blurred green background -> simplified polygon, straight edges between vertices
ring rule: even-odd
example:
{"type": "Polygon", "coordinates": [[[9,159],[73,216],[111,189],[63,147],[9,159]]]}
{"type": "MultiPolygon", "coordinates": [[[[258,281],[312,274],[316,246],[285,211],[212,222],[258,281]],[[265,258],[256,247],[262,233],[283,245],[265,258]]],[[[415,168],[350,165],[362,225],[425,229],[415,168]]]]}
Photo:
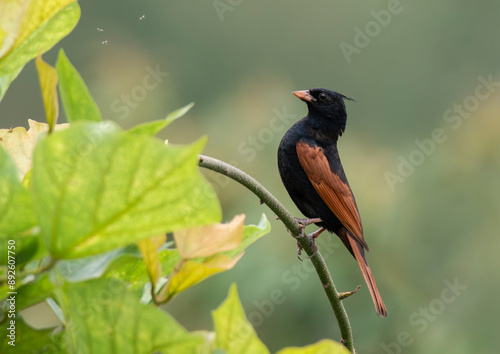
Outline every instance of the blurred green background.
{"type": "MultiPolygon", "coordinates": [[[[500,348],[498,333],[500,282],[499,237],[500,191],[498,187],[500,140],[500,2],[491,0],[474,3],[462,0],[434,2],[428,1],[271,1],[81,1],[82,17],[75,30],[59,44],[83,76],[106,119],[116,120],[124,129],[143,121],[163,118],[167,113],[192,101],[197,103],[190,112],[160,135],[173,143],[188,143],[203,135],[210,137],[205,153],[237,165],[258,179],[296,215],[300,215],[281,184],[276,165],[276,150],[282,136],[292,123],[306,114],[306,106],[292,95],[291,91],[325,86],[357,99],[348,103],[348,125],[339,147],[350,183],[357,198],[370,251],[368,258],[389,313],[387,320],[377,317],[357,265],[335,236],[323,234],[319,242],[339,291],[349,291],[362,284],[360,293],[344,301],[353,327],[355,343],[358,353],[485,353],[500,348]],[[342,51],[349,46],[355,50],[348,56],[342,51]]],[[[271,219],[273,231],[251,248],[233,270],[214,277],[183,293],[166,307],[188,330],[211,329],[210,311],[223,300],[232,281],[237,283],[244,307],[262,340],[274,351],[285,346],[309,344],[326,337],[339,340],[339,330],[321,286],[308,261],[298,262],[295,242],[267,208],[242,187],[211,173],[205,175],[216,187],[228,221],[237,213],[247,213],[247,223],[257,223],[263,211],[271,219]]],[[[27,125],[27,118],[44,121],[43,109],[35,67],[31,61],[11,86],[0,105],[0,127],[27,125]]],[[[43,56],[47,62],[54,64],[58,52],[54,49],[43,56]]]]}

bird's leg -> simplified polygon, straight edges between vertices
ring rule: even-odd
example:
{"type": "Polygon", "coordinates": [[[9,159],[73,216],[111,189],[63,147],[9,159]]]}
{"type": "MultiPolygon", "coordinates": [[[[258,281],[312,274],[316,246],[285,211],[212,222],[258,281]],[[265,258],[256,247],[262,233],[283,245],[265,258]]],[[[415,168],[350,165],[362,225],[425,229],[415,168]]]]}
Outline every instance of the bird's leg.
{"type": "MultiPolygon", "coordinates": [[[[303,238],[306,237],[305,233],[305,229],[304,227],[300,227],[299,235],[295,236],[294,234],[294,238],[298,239],[297,240],[297,247],[298,247],[297,251],[297,255],[299,260],[302,261],[301,256],[302,249],[303,249],[298,240],[299,238],[303,238]]],[[[287,231],[290,232],[290,230],[287,231]]]]}
{"type": "MultiPolygon", "coordinates": [[[[318,223],[323,221],[319,218],[298,218],[294,217],[294,219],[299,225],[301,229],[301,238],[302,236],[303,238],[304,234],[305,227],[314,223],[318,223]]],[[[325,230],[325,228],[321,228],[307,236],[312,240],[313,244],[314,250],[313,254],[309,257],[307,257],[308,259],[312,257],[317,251],[318,250],[314,240],[317,237],[325,230]]],[[[298,246],[297,253],[298,259],[302,261],[301,257],[302,249],[303,249],[297,240],[297,248],[298,246]]]]}
{"type": "MultiPolygon", "coordinates": [[[[307,257],[309,259],[316,254],[318,250],[317,246],[315,242],[315,238],[317,238],[320,234],[326,230],[324,227],[322,227],[316,231],[306,236],[312,241],[313,245],[313,253],[312,255],[307,257]]],[[[300,245],[298,241],[297,242],[298,249],[297,251],[298,259],[302,261],[302,259],[300,258],[302,250],[302,246],[300,245]]],[[[311,220],[315,220],[313,219],[308,219],[311,220]]],[[[318,221],[314,221],[312,222],[316,222],[318,221]]]]}
{"type": "Polygon", "coordinates": [[[317,238],[320,234],[326,230],[327,229],[323,227],[314,232],[308,235],[309,236],[313,238],[313,239],[317,238]]]}
{"type": "Polygon", "coordinates": [[[303,228],[314,223],[318,223],[323,221],[319,218],[294,218],[300,226],[302,228],[303,228]]]}
{"type": "Polygon", "coordinates": [[[315,240],[320,234],[326,230],[327,229],[323,227],[308,235],[308,239],[309,237],[312,242],[313,246],[313,253],[312,255],[307,257],[309,259],[313,257],[318,251],[317,244],[316,246],[315,240]]]}

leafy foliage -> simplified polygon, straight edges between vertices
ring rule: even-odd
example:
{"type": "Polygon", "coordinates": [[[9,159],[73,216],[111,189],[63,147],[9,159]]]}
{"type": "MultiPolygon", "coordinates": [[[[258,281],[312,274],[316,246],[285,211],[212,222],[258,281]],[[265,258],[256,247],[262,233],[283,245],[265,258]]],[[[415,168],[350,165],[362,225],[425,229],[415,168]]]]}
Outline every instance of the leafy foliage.
{"type": "Polygon", "coordinates": [[[62,49],[61,48],[56,66],[57,74],[59,78],[59,91],[62,104],[64,108],[66,117],[69,122],[78,121],[76,120],[102,121],[101,113],[82,78],[71,63],[62,49]]]}
{"type": "Polygon", "coordinates": [[[104,123],[81,123],[47,137],[37,146],[33,159],[34,167],[32,181],[34,205],[47,246],[54,258],[72,258],[86,256],[107,251],[141,239],[183,228],[214,222],[220,220],[220,207],[211,188],[201,177],[197,168],[197,156],[204,144],[203,140],[188,147],[166,146],[157,140],[146,136],[132,135],[122,131],[114,124],[104,123]]]}
{"type": "Polygon", "coordinates": [[[10,84],[17,76],[27,62],[50,49],[60,40],[72,31],[80,17],[80,9],[76,0],[16,0],[3,2],[0,14],[0,101],[10,84]]]}
{"type": "Polygon", "coordinates": [[[145,305],[137,301],[137,297],[127,289],[126,285],[114,279],[98,279],[74,284],[67,283],[58,290],[57,298],[63,306],[68,336],[71,340],[67,342],[69,352],[78,351],[84,353],[100,352],[109,353],[113,352],[126,353],[148,353],[159,351],[182,353],[191,353],[204,344],[203,339],[186,331],[169,315],[151,304],[145,305]],[[106,336],[101,335],[106,332],[106,336]]]}
{"type": "MultiPolygon", "coordinates": [[[[221,225],[221,208],[213,189],[198,171],[198,155],[205,144],[205,137],[190,145],[181,146],[166,144],[153,136],[190,110],[193,103],[174,111],[164,119],[142,124],[125,132],[114,123],[102,120],[100,112],[83,80],[61,49],[56,68],[42,60],[41,55],[72,30],[79,18],[80,10],[76,1],[20,1],[1,2],[0,25],[0,99],[9,85],[27,62],[35,57],[48,124],[29,120],[29,131],[22,127],[0,130],[0,237],[2,258],[7,254],[6,246],[14,241],[16,258],[16,283],[8,282],[8,260],[1,258],[0,287],[4,292],[16,291],[16,350],[57,352],[184,353],[215,353],[223,350],[228,353],[269,353],[245,317],[234,285],[227,300],[213,313],[215,332],[188,332],[171,316],[157,306],[210,276],[234,267],[248,246],[270,231],[269,221],[263,215],[258,225],[244,225],[245,215],[238,215],[229,223],[221,225]],[[34,306],[46,303],[60,321],[57,328],[33,328],[26,322],[34,306]],[[59,105],[57,87],[69,124],[57,124],[59,105]],[[167,234],[173,234],[175,241],[167,241],[167,234]]],[[[304,350],[289,348],[290,353],[310,353],[333,349],[334,342],[326,341],[304,350]]],[[[0,345],[1,352],[12,349],[4,339],[0,345]]],[[[2,307],[5,312],[11,303],[4,297],[2,307]]],[[[5,325],[8,317],[3,315],[1,322],[5,325]]]]}
{"type": "MultiPolygon", "coordinates": [[[[238,296],[236,286],[234,283],[230,290],[227,298],[217,309],[212,312],[215,330],[215,348],[226,353],[232,353],[265,354],[270,352],[257,336],[252,326],[246,317],[238,296]]],[[[329,340],[323,340],[315,344],[302,348],[285,348],[279,351],[278,354],[311,354],[315,353],[334,354],[346,354],[350,352],[342,345],[336,342],[329,340]]]]}

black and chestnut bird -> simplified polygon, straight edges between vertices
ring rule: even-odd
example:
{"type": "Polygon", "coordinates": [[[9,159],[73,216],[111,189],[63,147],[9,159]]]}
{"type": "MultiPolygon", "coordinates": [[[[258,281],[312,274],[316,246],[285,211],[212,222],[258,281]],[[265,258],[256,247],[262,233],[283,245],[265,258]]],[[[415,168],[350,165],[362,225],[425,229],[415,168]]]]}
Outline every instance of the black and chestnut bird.
{"type": "Polygon", "coordinates": [[[363,236],[363,230],[359,213],[353,193],[348,182],[341,163],[337,147],[337,140],[345,130],[347,115],[344,100],[349,98],[331,90],[320,88],[315,88],[310,90],[293,92],[294,95],[307,103],[309,111],[307,116],[294,124],[285,134],[279,146],[278,153],[278,167],[282,181],[290,196],[298,208],[307,218],[321,219],[315,224],[322,228],[313,234],[315,238],[325,229],[336,234],[355,258],[360,268],[373,300],[378,315],[386,317],[387,311],[376,284],[365,256],[365,251],[369,250],[363,236]]]}

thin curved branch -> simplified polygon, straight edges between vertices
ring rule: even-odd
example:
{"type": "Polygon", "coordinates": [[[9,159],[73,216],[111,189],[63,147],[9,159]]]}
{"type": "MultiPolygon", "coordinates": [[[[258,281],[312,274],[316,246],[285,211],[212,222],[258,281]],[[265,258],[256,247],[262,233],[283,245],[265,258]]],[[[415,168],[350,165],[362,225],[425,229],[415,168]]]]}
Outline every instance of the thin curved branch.
{"type": "Polygon", "coordinates": [[[304,230],[285,207],[264,187],[256,180],[241,170],[227,163],[211,157],[199,155],[199,166],[205,168],[209,169],[224,175],[236,181],[244,186],[252,192],[275,213],[310,258],[319,277],[323,287],[337,320],[340,330],[342,343],[353,353],[353,340],[352,331],[348,317],[338,292],[334,284],[325,262],[319,251],[314,252],[314,245],[312,237],[304,235],[304,230]]]}

